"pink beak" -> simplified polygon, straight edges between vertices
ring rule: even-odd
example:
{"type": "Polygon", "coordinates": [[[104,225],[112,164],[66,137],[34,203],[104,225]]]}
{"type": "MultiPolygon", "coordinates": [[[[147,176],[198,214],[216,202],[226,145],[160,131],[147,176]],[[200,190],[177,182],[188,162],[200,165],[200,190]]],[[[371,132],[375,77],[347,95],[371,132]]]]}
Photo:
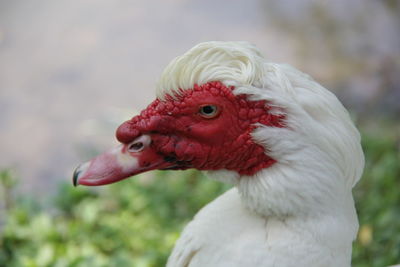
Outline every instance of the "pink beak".
{"type": "Polygon", "coordinates": [[[165,169],[174,166],[174,163],[158,153],[151,146],[151,137],[148,135],[142,135],[129,144],[123,144],[100,155],[89,161],[78,166],[74,172],[73,177],[73,183],[75,186],[80,185],[95,186],[113,183],[143,172],[156,169],[165,169]]]}

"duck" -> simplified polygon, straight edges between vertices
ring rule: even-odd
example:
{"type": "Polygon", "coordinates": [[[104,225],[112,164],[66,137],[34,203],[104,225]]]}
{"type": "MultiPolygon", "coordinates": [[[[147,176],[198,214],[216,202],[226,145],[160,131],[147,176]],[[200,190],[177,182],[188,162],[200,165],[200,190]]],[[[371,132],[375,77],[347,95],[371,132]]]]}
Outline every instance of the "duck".
{"type": "Polygon", "coordinates": [[[89,161],[78,166],[73,175],[73,185],[97,186],[113,183],[152,170],[183,170],[191,168],[206,172],[207,176],[218,181],[231,184],[232,188],[201,209],[184,229],[167,262],[167,267],[270,267],[274,266],[321,267],[351,267],[352,243],[356,237],[359,225],[352,190],[361,177],[364,166],[364,156],[360,142],[360,135],[348,112],[335,95],[304,73],[289,65],[269,62],[255,45],[242,41],[211,41],[201,43],[171,61],[164,70],[156,86],[156,99],[136,116],[120,125],[116,131],[116,137],[120,144],[89,161]]]}

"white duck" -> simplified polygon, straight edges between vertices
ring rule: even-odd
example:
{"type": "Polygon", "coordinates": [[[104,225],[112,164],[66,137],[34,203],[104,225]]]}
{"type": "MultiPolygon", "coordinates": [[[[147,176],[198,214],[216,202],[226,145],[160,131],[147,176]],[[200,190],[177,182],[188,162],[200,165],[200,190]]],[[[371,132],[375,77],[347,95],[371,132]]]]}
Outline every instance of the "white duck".
{"type": "Polygon", "coordinates": [[[180,169],[195,168],[208,171],[210,176],[223,182],[232,183],[235,187],[204,207],[184,230],[168,261],[168,267],[211,267],[292,266],[345,267],[351,265],[352,242],[356,236],[358,224],[352,193],[352,188],[361,176],[364,163],[359,134],[345,109],[335,96],[305,74],[287,65],[268,63],[255,47],[245,42],[206,42],[196,46],[170,63],[162,75],[157,87],[157,99],[139,115],[121,125],[117,131],[117,138],[123,144],[78,167],[74,174],[74,184],[99,185],[115,182],[139,173],[155,169],[180,169]]]}

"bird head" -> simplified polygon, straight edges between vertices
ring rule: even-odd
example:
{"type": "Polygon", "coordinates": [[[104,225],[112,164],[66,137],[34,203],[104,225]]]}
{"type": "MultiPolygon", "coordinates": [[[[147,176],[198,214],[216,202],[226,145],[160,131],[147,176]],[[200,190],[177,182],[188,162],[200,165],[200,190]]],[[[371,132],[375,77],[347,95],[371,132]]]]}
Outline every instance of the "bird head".
{"type": "Polygon", "coordinates": [[[158,169],[184,169],[193,168],[210,171],[222,179],[235,182],[248,205],[265,214],[272,212],[287,214],[338,201],[345,191],[351,197],[351,189],[361,176],[364,161],[358,132],[345,109],[335,96],[305,74],[287,65],[268,63],[253,45],[245,42],[206,42],[196,46],[181,56],[174,59],[165,69],[157,85],[157,98],[137,116],[119,126],[115,134],[121,145],[79,166],[74,173],[74,184],[91,185],[109,184],[143,172],[158,169]]]}
{"type": "Polygon", "coordinates": [[[237,86],[252,82],[256,77],[244,77],[247,70],[247,76],[255,76],[253,72],[262,68],[261,58],[252,46],[242,43],[242,52],[229,42],[222,47],[207,43],[194,48],[185,55],[173,61],[166,69],[159,84],[158,98],[138,115],[120,125],[116,132],[116,136],[121,145],[78,167],[74,175],[74,184],[101,185],[118,181],[136,174],[155,169],[180,169],[195,168],[201,170],[218,170],[222,169],[234,171],[241,175],[251,175],[274,164],[275,160],[267,154],[264,147],[253,140],[252,133],[257,126],[283,127],[283,115],[275,113],[265,100],[252,101],[244,94],[235,94],[237,86]],[[222,71],[220,78],[214,75],[222,71]]]}

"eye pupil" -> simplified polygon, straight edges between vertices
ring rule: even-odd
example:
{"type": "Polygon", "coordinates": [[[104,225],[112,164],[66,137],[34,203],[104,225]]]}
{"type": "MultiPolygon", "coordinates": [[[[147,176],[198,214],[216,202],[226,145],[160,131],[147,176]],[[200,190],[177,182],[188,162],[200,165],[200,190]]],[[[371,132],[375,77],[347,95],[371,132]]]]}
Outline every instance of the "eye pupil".
{"type": "Polygon", "coordinates": [[[211,106],[204,106],[202,109],[203,113],[208,115],[213,113],[214,111],[215,113],[215,107],[211,106]]]}
{"type": "Polygon", "coordinates": [[[208,119],[213,118],[217,116],[219,112],[217,106],[213,105],[205,105],[200,107],[199,114],[203,117],[208,119]]]}

